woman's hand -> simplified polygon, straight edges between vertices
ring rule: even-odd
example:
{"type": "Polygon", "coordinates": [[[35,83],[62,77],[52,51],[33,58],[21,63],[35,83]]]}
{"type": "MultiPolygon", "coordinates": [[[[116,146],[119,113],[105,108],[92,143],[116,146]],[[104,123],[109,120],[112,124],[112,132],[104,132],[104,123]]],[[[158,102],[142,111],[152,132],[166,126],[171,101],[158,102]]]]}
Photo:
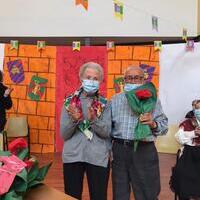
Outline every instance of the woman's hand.
{"type": "Polygon", "coordinates": [[[81,118],[82,117],[80,112],[75,106],[71,105],[69,105],[68,108],[69,115],[71,116],[74,121],[79,121],[81,118]]]}
{"type": "Polygon", "coordinates": [[[96,115],[95,111],[92,107],[88,107],[88,116],[87,117],[89,121],[92,121],[96,119],[96,115]]]}

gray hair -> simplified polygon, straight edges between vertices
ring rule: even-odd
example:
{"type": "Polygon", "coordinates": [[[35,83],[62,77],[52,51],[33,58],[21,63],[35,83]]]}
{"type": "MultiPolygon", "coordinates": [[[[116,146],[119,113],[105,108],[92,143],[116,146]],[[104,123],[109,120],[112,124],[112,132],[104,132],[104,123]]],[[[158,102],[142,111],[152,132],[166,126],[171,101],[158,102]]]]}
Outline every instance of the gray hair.
{"type": "Polygon", "coordinates": [[[96,70],[98,72],[99,72],[100,77],[100,81],[104,80],[103,79],[103,70],[101,66],[102,65],[97,64],[99,63],[92,62],[88,62],[84,64],[80,67],[79,73],[79,77],[81,81],[82,79],[82,78],[87,68],[88,70],[88,68],[96,70]]]}
{"type": "Polygon", "coordinates": [[[137,70],[142,72],[144,76],[144,70],[138,66],[130,66],[124,71],[124,75],[125,75],[127,71],[132,70],[137,70]]]}

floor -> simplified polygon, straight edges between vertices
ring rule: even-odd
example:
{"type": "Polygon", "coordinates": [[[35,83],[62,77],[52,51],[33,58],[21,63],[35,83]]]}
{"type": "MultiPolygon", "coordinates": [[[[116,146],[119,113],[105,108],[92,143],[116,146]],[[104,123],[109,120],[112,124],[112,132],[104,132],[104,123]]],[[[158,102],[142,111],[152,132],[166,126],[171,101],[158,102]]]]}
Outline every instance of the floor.
{"type": "MultiPolygon", "coordinates": [[[[36,155],[41,164],[44,164],[53,161],[53,164],[48,173],[45,179],[45,183],[50,186],[55,188],[61,191],[64,191],[63,186],[62,166],[61,155],[60,153],[57,153],[53,154],[38,154],[36,155]]],[[[171,172],[171,167],[174,165],[176,157],[174,154],[165,154],[161,153],[159,154],[160,164],[161,184],[161,192],[159,198],[159,200],[173,200],[174,196],[174,194],[170,191],[169,184],[168,185],[171,172]]],[[[83,196],[83,200],[89,200],[87,182],[85,178],[84,183],[83,196]]],[[[111,178],[109,179],[108,194],[108,200],[112,200],[112,187],[111,178]]],[[[131,196],[131,200],[135,200],[132,194],[131,196]]]]}

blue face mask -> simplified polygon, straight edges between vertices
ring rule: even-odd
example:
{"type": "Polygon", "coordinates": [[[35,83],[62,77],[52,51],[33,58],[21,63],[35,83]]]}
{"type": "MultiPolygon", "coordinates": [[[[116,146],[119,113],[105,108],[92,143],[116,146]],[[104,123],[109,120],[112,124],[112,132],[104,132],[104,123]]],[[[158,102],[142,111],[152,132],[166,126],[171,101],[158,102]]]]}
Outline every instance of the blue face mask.
{"type": "Polygon", "coordinates": [[[132,90],[136,89],[142,85],[143,84],[136,84],[126,83],[124,87],[124,91],[128,92],[132,90]]]}
{"type": "Polygon", "coordinates": [[[195,109],[194,112],[197,119],[200,120],[200,109],[195,109]]]}
{"type": "Polygon", "coordinates": [[[82,83],[83,88],[85,92],[90,93],[94,93],[98,91],[99,87],[99,81],[94,80],[84,79],[82,83]]]}

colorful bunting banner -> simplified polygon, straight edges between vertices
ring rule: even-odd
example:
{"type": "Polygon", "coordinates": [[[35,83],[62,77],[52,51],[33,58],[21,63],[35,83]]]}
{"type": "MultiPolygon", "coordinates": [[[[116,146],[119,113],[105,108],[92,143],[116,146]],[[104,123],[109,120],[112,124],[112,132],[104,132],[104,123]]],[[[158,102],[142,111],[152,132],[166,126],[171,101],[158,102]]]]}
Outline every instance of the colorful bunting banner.
{"type": "Polygon", "coordinates": [[[116,0],[114,2],[114,13],[116,18],[122,20],[123,20],[123,12],[124,14],[123,7],[123,3],[116,0]]]}
{"type": "Polygon", "coordinates": [[[44,41],[37,41],[37,49],[40,50],[44,50],[46,47],[46,42],[44,41]]]}
{"type": "Polygon", "coordinates": [[[48,80],[40,77],[34,76],[32,76],[31,82],[30,82],[28,90],[28,96],[29,96],[31,100],[40,101],[40,100],[43,95],[45,91],[46,84],[48,80]]]}
{"type": "Polygon", "coordinates": [[[114,51],[114,41],[107,41],[106,46],[107,44],[107,50],[110,51],[114,51]]]}
{"type": "Polygon", "coordinates": [[[81,44],[80,41],[73,41],[72,45],[73,51],[78,50],[76,51],[80,51],[81,44]]]}
{"type": "Polygon", "coordinates": [[[157,51],[157,50],[160,51],[162,50],[162,41],[154,41],[154,50],[157,51]]]}
{"type": "Polygon", "coordinates": [[[186,41],[187,41],[187,29],[185,28],[183,28],[183,32],[182,39],[186,41]]]}
{"type": "Polygon", "coordinates": [[[7,65],[9,73],[11,80],[15,83],[20,83],[25,79],[23,67],[22,62],[21,60],[13,60],[15,61],[11,61],[7,62],[7,65]]]}
{"type": "Polygon", "coordinates": [[[86,9],[84,10],[88,10],[88,0],[76,0],[76,5],[80,5],[80,4],[86,9]]]}
{"type": "Polygon", "coordinates": [[[186,47],[186,51],[194,51],[194,40],[187,40],[186,47]]]}
{"type": "Polygon", "coordinates": [[[154,16],[152,16],[152,30],[154,30],[158,31],[158,17],[154,16]]]}
{"type": "Polygon", "coordinates": [[[10,48],[11,50],[15,49],[18,50],[19,46],[19,41],[17,40],[11,40],[10,43],[10,48]]]}

